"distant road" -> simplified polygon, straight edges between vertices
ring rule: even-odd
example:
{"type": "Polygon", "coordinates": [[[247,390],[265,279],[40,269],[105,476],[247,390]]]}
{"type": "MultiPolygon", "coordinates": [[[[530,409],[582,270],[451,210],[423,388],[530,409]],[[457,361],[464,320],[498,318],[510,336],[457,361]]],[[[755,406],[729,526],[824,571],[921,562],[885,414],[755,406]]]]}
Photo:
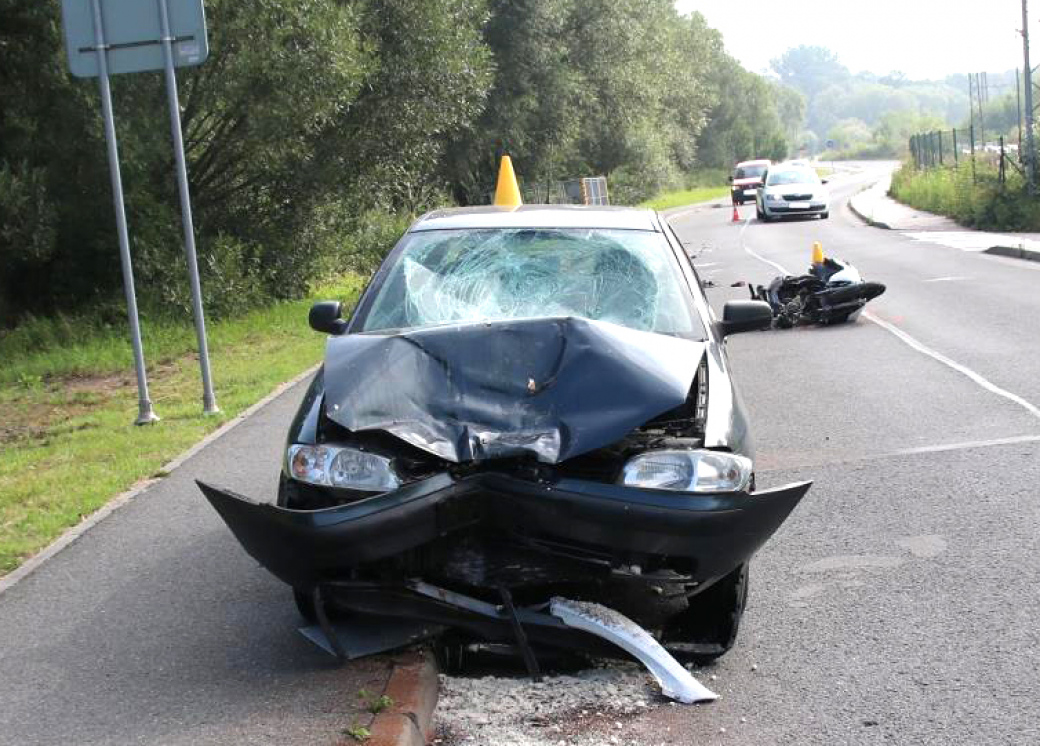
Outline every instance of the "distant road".
{"type": "Polygon", "coordinates": [[[777,273],[774,264],[796,273],[808,266],[812,241],[821,240],[826,252],[851,260],[867,279],[884,282],[889,290],[869,306],[880,322],[741,335],[727,343],[757,435],[759,484],[773,485],[804,478],[816,479],[813,490],[753,563],[750,602],[739,644],[711,670],[721,701],[697,708],[664,707],[625,728],[630,743],[649,744],[1029,744],[1040,743],[1037,654],[1040,644],[1040,530],[1040,418],[1029,407],[1040,406],[1040,264],[965,252],[865,226],[840,205],[891,165],[866,163],[834,179],[831,220],[759,225],[750,206],[743,208],[747,224],[731,225],[728,209],[696,209],[673,222],[681,238],[700,254],[695,262],[720,286],[707,291],[717,311],[727,298],[746,297],[746,289],[727,287],[737,279],[764,283],[777,273]]]}

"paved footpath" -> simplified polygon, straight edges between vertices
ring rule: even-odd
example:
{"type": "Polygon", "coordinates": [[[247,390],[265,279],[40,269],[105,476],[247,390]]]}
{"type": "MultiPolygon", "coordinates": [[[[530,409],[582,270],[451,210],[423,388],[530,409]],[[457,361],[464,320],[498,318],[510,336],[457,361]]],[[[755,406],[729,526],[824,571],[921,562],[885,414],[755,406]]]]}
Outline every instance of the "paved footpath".
{"type": "MultiPolygon", "coordinates": [[[[193,484],[199,477],[259,498],[273,498],[286,428],[306,385],[301,382],[225,433],[0,596],[0,744],[15,746],[125,744],[333,744],[342,738],[342,729],[368,718],[358,710],[360,688],[381,693],[390,672],[389,660],[379,656],[341,667],[296,634],[298,618],[287,589],[249,558],[193,484]]],[[[299,333],[309,333],[302,317],[299,333]]]]}
{"type": "MultiPolygon", "coordinates": [[[[891,185],[891,173],[887,173],[870,187],[853,196],[849,202],[850,209],[871,226],[898,231],[915,240],[972,252],[984,252],[1027,259],[1040,260],[1040,233],[1011,232],[997,233],[965,228],[949,218],[909,207],[895,200],[888,195],[891,185]]],[[[888,164],[894,169],[897,164],[888,164]]]]}

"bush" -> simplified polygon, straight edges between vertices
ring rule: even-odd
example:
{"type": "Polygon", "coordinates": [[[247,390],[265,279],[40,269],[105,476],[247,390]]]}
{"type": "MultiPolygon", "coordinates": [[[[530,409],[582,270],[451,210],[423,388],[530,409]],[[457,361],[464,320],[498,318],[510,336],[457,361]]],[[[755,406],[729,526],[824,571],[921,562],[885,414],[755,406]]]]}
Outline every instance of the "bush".
{"type": "Polygon", "coordinates": [[[999,182],[997,167],[991,163],[977,162],[974,178],[970,163],[964,161],[957,167],[926,169],[916,169],[912,163],[905,163],[893,176],[891,196],[915,208],[947,216],[968,227],[990,230],[1033,231],[1040,230],[1040,200],[1026,190],[1023,178],[1013,168],[1009,168],[1004,185],[999,182]]]}

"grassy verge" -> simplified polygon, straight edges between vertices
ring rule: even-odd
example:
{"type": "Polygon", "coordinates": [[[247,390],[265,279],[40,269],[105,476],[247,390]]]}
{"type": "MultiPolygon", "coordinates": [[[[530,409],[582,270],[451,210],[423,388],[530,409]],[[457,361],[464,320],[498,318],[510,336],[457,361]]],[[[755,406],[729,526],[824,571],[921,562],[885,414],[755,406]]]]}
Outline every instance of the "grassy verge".
{"type": "MultiPolygon", "coordinates": [[[[136,386],[126,329],[84,326],[88,330],[78,335],[76,320],[38,321],[0,339],[0,499],[0,575],[7,573],[81,519],[142,478],[158,475],[159,467],[274,389],[321,359],[325,339],[306,328],[306,315],[313,298],[277,304],[210,325],[208,336],[220,415],[201,415],[201,385],[191,322],[143,324],[150,393],[161,423],[141,428],[131,424],[137,412],[136,386]],[[65,338],[70,331],[75,337],[55,346],[45,340],[65,338]]],[[[350,275],[315,292],[315,297],[338,298],[350,305],[356,299],[364,278],[350,275]]]]}
{"type": "Polygon", "coordinates": [[[996,166],[981,162],[976,164],[975,175],[967,162],[957,167],[950,167],[918,170],[908,163],[894,173],[890,195],[899,201],[918,209],[950,217],[963,225],[986,230],[1035,231],[1040,230],[1040,203],[1027,193],[1022,177],[1013,169],[1008,169],[1006,183],[1002,185],[998,182],[996,166]]]}
{"type": "Polygon", "coordinates": [[[690,189],[665,193],[642,203],[638,206],[659,210],[663,210],[703,202],[709,201],[728,196],[730,191],[729,186],[718,186],[716,187],[697,187],[690,189]]]}

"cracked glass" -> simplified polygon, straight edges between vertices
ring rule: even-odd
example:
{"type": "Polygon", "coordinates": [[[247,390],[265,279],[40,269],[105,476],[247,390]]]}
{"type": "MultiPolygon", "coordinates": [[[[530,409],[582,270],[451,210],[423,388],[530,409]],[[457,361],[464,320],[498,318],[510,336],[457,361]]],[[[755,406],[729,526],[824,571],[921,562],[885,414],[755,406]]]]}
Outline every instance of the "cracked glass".
{"type": "Polygon", "coordinates": [[[703,329],[692,314],[680,277],[680,269],[664,237],[657,232],[624,230],[518,228],[413,232],[383,283],[364,320],[363,331],[410,329],[447,324],[543,317],[578,317],[608,322],[642,331],[703,337],[703,329]]]}

